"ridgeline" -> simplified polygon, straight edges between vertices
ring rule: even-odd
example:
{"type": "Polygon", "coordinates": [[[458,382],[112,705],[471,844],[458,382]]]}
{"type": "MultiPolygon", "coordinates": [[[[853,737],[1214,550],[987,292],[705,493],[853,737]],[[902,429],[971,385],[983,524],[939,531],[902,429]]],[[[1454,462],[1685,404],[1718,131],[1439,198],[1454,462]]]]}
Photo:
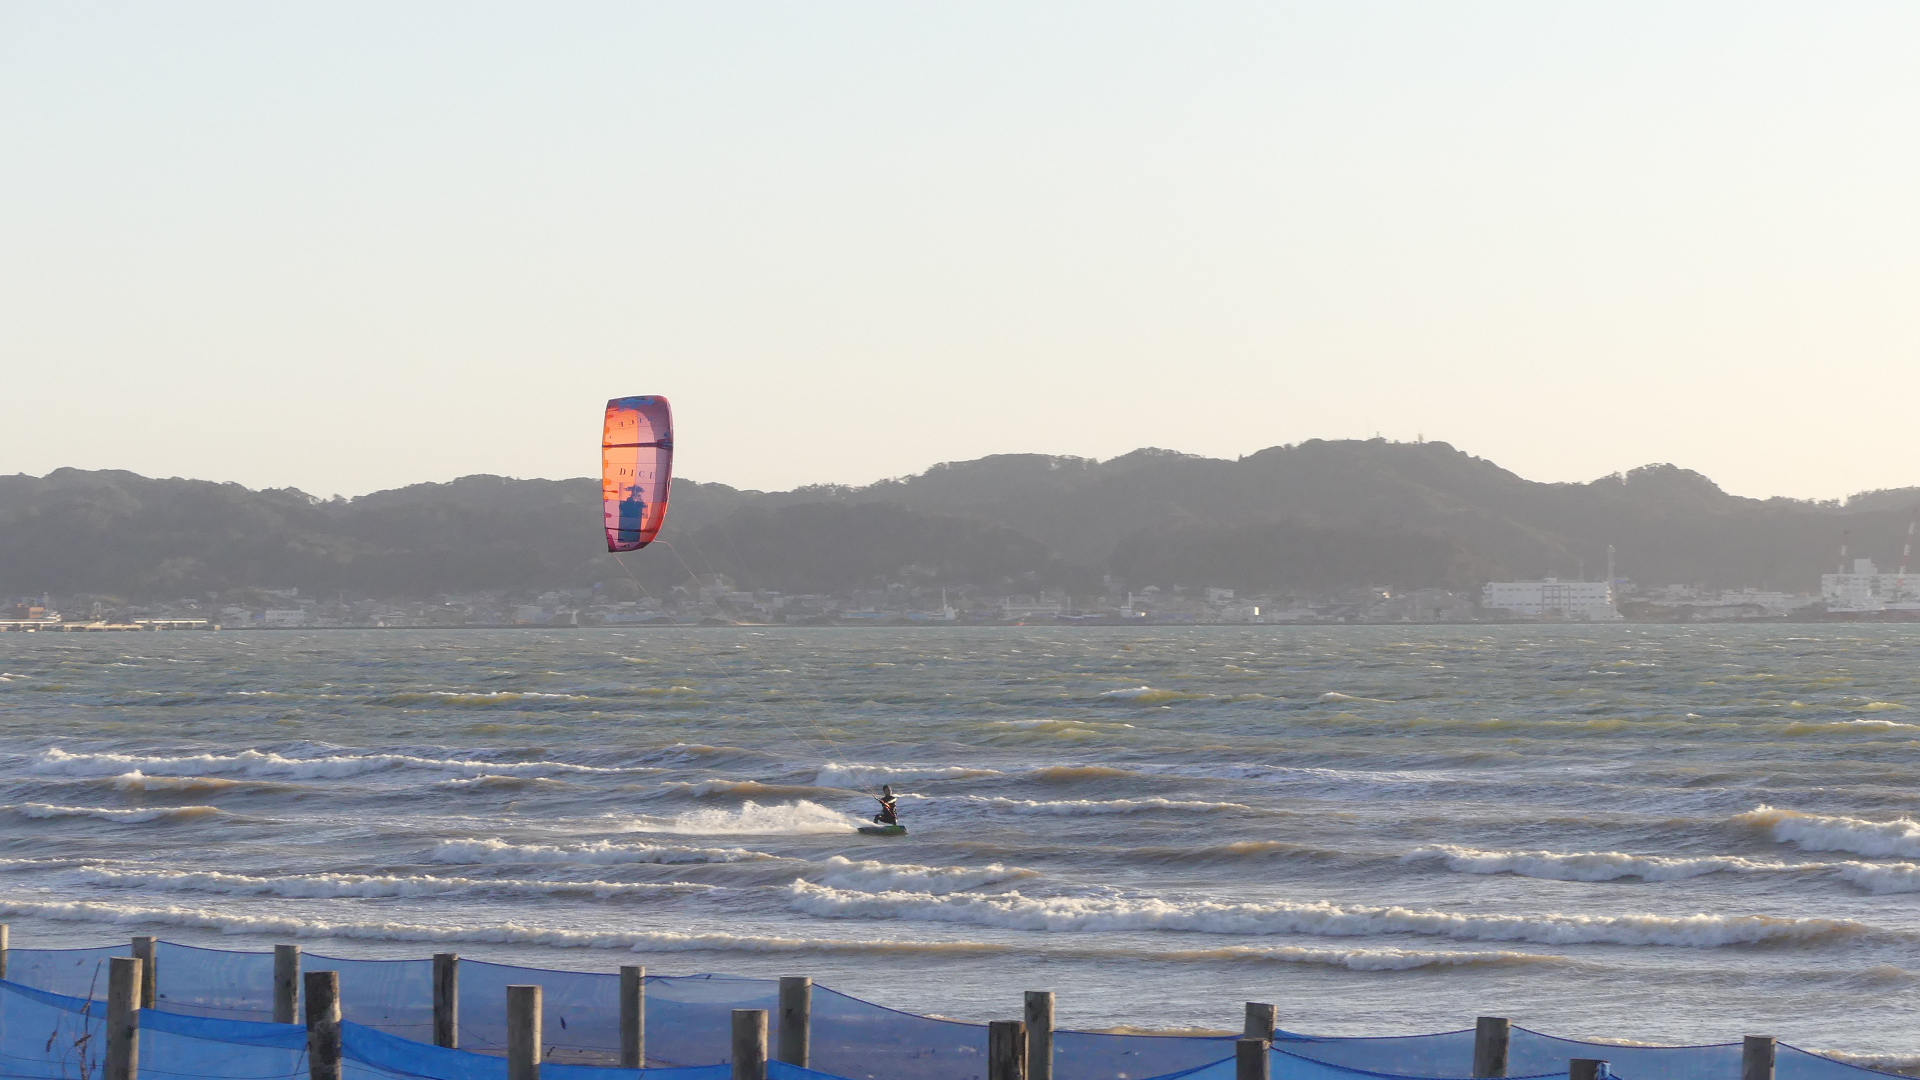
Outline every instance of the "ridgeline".
{"type": "Polygon", "coordinates": [[[633,573],[651,588],[668,588],[696,573],[725,572],[743,587],[823,594],[887,582],[1095,592],[1104,574],[1136,586],[1222,586],[1250,592],[1366,585],[1467,588],[1487,579],[1598,576],[1614,544],[1621,576],[1639,581],[1810,590],[1837,562],[1843,535],[1855,554],[1895,562],[1920,488],[1864,493],[1841,503],[1732,497],[1699,473],[1656,464],[1584,483],[1535,483],[1442,443],[1393,443],[1375,439],[1279,446],[1233,461],[1146,448],[1111,460],[1000,454],[860,487],[821,485],[768,493],[679,479],[664,544],[616,561],[603,552],[598,480],[519,480],[483,475],[322,501],[301,492],[106,471],[58,470],[44,477],[0,476],[0,595],[98,593],[130,598],[184,597],[251,586],[378,597],[579,587],[633,573]]]}

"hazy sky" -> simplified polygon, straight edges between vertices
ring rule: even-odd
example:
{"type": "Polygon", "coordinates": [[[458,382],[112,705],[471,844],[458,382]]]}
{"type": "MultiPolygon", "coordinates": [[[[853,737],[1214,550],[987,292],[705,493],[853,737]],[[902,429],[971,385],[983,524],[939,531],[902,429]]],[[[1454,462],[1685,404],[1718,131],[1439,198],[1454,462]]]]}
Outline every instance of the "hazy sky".
{"type": "Polygon", "coordinates": [[[999,451],[1111,456],[1145,444],[1225,457],[1310,438],[1441,438],[1536,479],[1583,479],[1657,460],[1699,469],[1739,494],[1821,496],[1920,482],[1914,398],[1920,330],[1920,6],[1912,3],[1196,3],[323,3],[5,3],[0,9],[0,472],[109,467],[347,494],[476,472],[561,478],[596,471],[599,412],[607,396],[663,392],[676,404],[682,476],[759,487],[872,479],[999,451]]]}

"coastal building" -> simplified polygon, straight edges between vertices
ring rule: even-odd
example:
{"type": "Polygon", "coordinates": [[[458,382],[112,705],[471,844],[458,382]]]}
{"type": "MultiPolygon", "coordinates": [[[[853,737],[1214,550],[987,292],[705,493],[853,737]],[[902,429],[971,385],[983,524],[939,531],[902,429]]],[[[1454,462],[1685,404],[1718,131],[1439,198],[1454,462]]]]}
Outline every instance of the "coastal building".
{"type": "Polygon", "coordinates": [[[1420,623],[1471,622],[1474,617],[1473,605],[1469,597],[1442,589],[1422,589],[1392,594],[1368,612],[1369,619],[1420,623]]]}
{"type": "Polygon", "coordinates": [[[1920,609],[1920,574],[1881,572],[1870,558],[1853,559],[1851,571],[1822,575],[1822,598],[1830,612],[1865,612],[1920,609]]]}
{"type": "Polygon", "coordinates": [[[1621,618],[1616,608],[1612,585],[1608,582],[1562,581],[1553,577],[1538,581],[1490,582],[1483,586],[1481,604],[1483,608],[1534,618],[1588,621],[1615,621],[1621,618]]]}
{"type": "Polygon", "coordinates": [[[1001,617],[1005,619],[1023,619],[1056,616],[1065,613],[1065,607],[1062,603],[1043,597],[1037,599],[1029,596],[1014,596],[1006,599],[999,604],[1001,617]]]}

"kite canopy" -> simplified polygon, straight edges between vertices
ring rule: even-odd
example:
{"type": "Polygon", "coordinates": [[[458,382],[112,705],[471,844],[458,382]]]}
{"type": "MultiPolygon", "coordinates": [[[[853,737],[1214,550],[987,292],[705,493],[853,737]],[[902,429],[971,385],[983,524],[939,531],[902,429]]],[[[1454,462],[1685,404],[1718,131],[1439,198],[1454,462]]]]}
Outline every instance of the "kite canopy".
{"type": "Polygon", "coordinates": [[[603,496],[607,550],[615,552],[637,550],[656,539],[667,513],[673,451],[671,413],[668,400],[658,396],[633,396],[609,400],[606,410],[603,440],[603,496]]]}

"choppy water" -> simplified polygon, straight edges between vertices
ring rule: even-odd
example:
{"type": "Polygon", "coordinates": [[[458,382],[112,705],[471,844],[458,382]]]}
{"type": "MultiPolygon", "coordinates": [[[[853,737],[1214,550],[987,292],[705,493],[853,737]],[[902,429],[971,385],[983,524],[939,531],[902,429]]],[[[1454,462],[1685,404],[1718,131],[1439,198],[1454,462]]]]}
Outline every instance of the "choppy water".
{"type": "Polygon", "coordinates": [[[1902,627],[999,628],[0,635],[0,903],[19,947],[96,944],[139,932],[231,949],[299,938],[334,955],[420,956],[449,941],[465,956],[607,971],[635,956],[662,973],[800,974],[908,1010],[980,1019],[1017,1015],[1021,989],[1056,989],[1063,1026],[1237,1027],[1241,1000],[1277,1001],[1283,1026],[1312,1033],[1391,1034],[1458,1028],[1490,1012],[1562,1035],[1707,1042],[1766,1032],[1812,1048],[1920,1055],[1920,826],[1907,816],[1920,806],[1920,630],[1902,627]],[[907,838],[865,838],[852,831],[879,781],[902,789],[907,838]]]}

